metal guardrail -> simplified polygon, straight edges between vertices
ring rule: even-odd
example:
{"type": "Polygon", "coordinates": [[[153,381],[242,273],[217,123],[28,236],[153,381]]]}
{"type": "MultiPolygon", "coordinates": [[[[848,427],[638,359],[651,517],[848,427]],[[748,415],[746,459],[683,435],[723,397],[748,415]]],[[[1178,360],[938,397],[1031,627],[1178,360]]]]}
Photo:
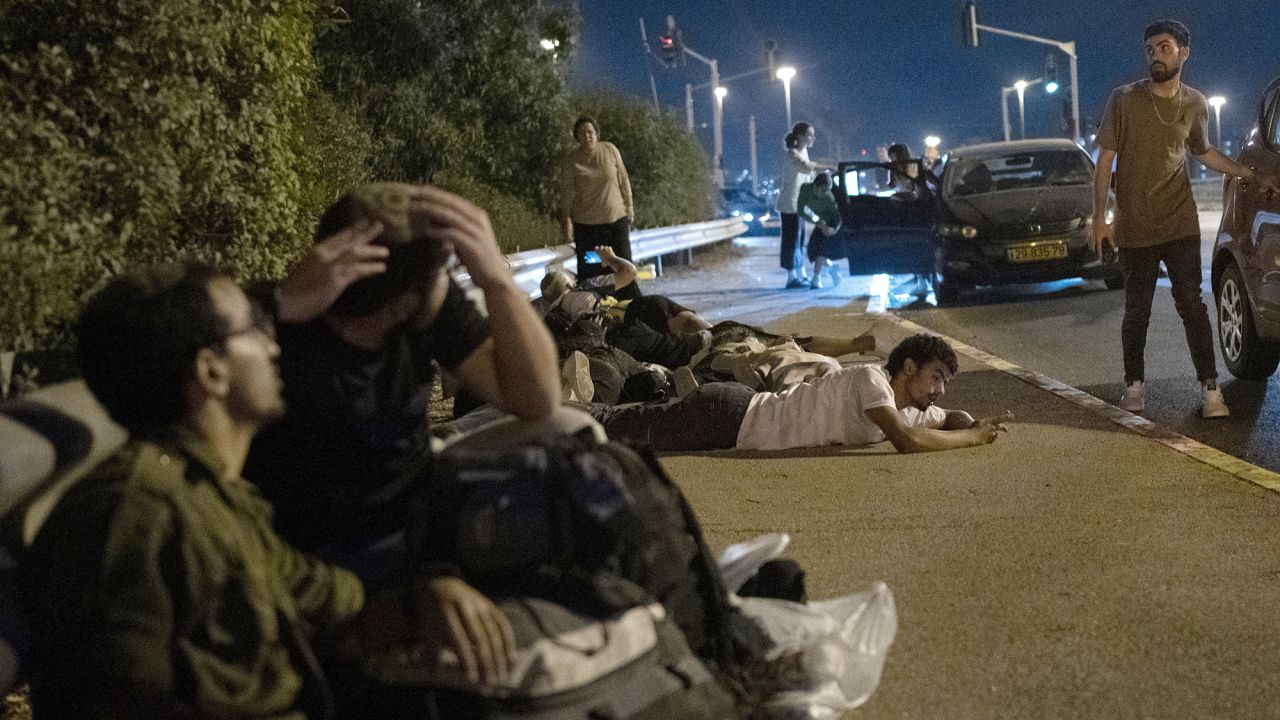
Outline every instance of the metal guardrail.
{"type": "MultiPolygon", "coordinates": [[[[630,235],[633,260],[637,262],[652,259],[658,259],[658,272],[661,273],[661,257],[734,238],[746,233],[747,227],[740,218],[725,218],[705,222],[633,231],[630,235]]],[[[535,299],[540,293],[539,286],[548,268],[567,264],[572,268],[575,256],[574,250],[568,244],[509,254],[506,258],[514,273],[517,285],[535,299]]],[[[465,289],[472,290],[469,275],[462,273],[457,276],[458,281],[465,289]]]]}

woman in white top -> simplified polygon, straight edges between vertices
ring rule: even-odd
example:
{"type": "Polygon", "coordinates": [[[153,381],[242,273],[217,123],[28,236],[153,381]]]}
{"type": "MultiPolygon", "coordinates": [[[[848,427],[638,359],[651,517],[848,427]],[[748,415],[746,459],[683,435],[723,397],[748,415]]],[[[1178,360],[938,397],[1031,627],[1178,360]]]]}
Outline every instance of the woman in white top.
{"type": "Polygon", "coordinates": [[[814,144],[815,131],[812,125],[802,122],[796,124],[784,140],[786,151],[783,156],[780,177],[780,190],[777,206],[781,221],[780,266],[788,272],[787,289],[809,287],[803,257],[803,241],[797,202],[801,183],[808,182],[812,173],[820,167],[808,158],[808,148],[814,144]]]}
{"type": "MultiPolygon", "coordinates": [[[[562,160],[560,171],[560,188],[563,229],[565,240],[575,246],[578,264],[577,273],[580,282],[612,272],[595,253],[589,257],[588,253],[602,247],[610,247],[615,255],[630,262],[632,258],[629,230],[635,216],[631,184],[619,151],[613,144],[599,139],[599,126],[593,118],[583,115],[574,123],[573,134],[578,143],[562,160]]],[[[634,282],[617,292],[618,297],[628,299],[641,296],[634,282]]]]}

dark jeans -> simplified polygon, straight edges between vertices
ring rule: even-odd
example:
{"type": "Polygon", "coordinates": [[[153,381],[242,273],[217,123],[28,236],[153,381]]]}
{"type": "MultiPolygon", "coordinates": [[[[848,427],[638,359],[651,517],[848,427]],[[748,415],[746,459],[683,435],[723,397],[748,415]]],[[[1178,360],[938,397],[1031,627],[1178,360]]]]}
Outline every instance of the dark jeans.
{"type": "MultiPolygon", "coordinates": [[[[597,247],[604,246],[610,247],[618,257],[632,261],[632,251],[629,235],[629,219],[625,216],[614,222],[603,224],[587,224],[573,223],[574,241],[577,258],[577,273],[579,281],[613,272],[607,265],[599,263],[585,263],[584,258],[585,253],[597,247]]],[[[634,282],[625,288],[617,290],[614,295],[620,299],[633,299],[641,296],[637,284],[634,282]]]]}
{"type": "Polygon", "coordinates": [[[681,400],[661,403],[616,407],[592,405],[590,413],[604,428],[610,439],[646,443],[658,451],[687,451],[733,449],[736,445],[736,439],[754,391],[742,384],[731,382],[703,384],[681,400]]]}
{"type": "Polygon", "coordinates": [[[1126,383],[1144,380],[1144,353],[1153,299],[1161,261],[1165,264],[1172,287],[1171,293],[1183,324],[1187,342],[1199,380],[1217,378],[1213,342],[1213,333],[1206,306],[1201,296],[1202,270],[1199,234],[1149,247],[1119,249],[1119,257],[1125,269],[1125,311],[1122,327],[1122,342],[1126,383]]]}
{"type": "Polygon", "coordinates": [[[799,215],[794,213],[782,213],[780,217],[781,221],[780,266],[784,269],[789,271],[802,268],[804,264],[802,255],[803,244],[801,235],[802,229],[799,215]]]}

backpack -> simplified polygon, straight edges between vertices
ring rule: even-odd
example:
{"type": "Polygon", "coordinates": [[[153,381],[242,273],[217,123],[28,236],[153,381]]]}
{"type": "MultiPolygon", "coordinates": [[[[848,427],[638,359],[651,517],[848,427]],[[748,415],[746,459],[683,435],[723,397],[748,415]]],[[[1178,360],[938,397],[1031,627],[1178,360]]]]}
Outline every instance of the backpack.
{"type": "Polygon", "coordinates": [[[454,565],[468,582],[489,596],[516,595],[551,599],[599,616],[635,605],[636,599],[618,588],[630,584],[661,604],[696,654],[730,676],[763,655],[770,643],[754,623],[740,614],[732,605],[693,510],[650,450],[616,442],[600,445],[567,436],[543,444],[505,450],[454,449],[440,455],[432,472],[432,488],[422,496],[407,536],[410,558],[425,565],[454,565]]]}
{"type": "Polygon", "coordinates": [[[411,651],[366,660],[362,672],[395,689],[404,697],[393,710],[384,692],[377,710],[378,717],[444,720],[667,720],[677,718],[695,720],[734,720],[738,717],[733,699],[689,648],[680,630],[668,619],[661,603],[640,604],[599,618],[541,598],[520,597],[497,602],[511,623],[517,644],[511,674],[501,686],[475,687],[455,664],[433,670],[411,651]]]}

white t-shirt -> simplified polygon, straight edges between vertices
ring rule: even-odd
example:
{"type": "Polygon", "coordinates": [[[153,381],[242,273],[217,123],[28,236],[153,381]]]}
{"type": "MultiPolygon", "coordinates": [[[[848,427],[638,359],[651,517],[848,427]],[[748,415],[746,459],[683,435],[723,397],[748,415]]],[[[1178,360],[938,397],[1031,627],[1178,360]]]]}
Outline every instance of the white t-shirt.
{"type": "MultiPolygon", "coordinates": [[[[846,368],[792,387],[780,393],[758,393],[751,400],[737,437],[735,448],[745,450],[773,450],[834,445],[861,446],[885,441],[884,432],[866,416],[866,410],[878,407],[895,407],[896,403],[887,372],[880,366],[860,365],[846,368]]],[[[899,411],[908,427],[941,428],[946,418],[946,411],[935,405],[923,411],[910,406],[899,411]]]]}

